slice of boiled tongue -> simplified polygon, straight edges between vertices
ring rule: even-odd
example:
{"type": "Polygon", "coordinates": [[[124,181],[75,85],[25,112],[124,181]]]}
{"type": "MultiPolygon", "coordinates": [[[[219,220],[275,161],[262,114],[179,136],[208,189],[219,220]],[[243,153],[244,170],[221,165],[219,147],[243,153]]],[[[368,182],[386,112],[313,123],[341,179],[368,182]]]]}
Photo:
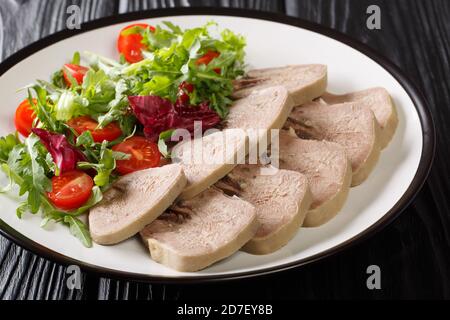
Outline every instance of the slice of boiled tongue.
{"type": "Polygon", "coordinates": [[[128,99],[131,107],[138,120],[144,127],[144,133],[146,137],[154,141],[157,141],[160,133],[170,129],[185,129],[192,133],[194,132],[194,122],[201,121],[203,131],[214,127],[221,122],[219,115],[213,110],[209,106],[207,102],[202,103],[196,107],[188,104],[174,103],[167,99],[162,98],[158,96],[150,95],[152,96],[129,96],[128,99]]]}
{"type": "Polygon", "coordinates": [[[295,105],[300,105],[319,97],[325,92],[327,85],[327,66],[319,64],[308,64],[304,65],[291,65],[280,67],[258,69],[254,69],[247,72],[246,77],[233,81],[234,89],[233,98],[239,99],[248,96],[256,91],[275,86],[283,86],[288,90],[289,94],[295,105]]]}
{"type": "Polygon", "coordinates": [[[186,272],[194,272],[205,268],[233,254],[252,239],[259,227],[255,207],[249,203],[236,197],[230,197],[215,188],[209,188],[192,199],[180,202],[169,209],[157,219],[143,229],[140,233],[142,240],[149,250],[153,260],[175,270],[186,272]]]}
{"type": "Polygon", "coordinates": [[[317,102],[311,102],[301,106],[295,107],[285,125],[285,129],[293,128],[298,136],[303,139],[324,140],[334,142],[344,147],[351,162],[352,166],[352,186],[356,186],[365,181],[374,168],[378,160],[381,148],[381,129],[371,109],[364,104],[359,102],[354,102],[331,105],[327,105],[317,102]]]}
{"type": "Polygon", "coordinates": [[[334,217],[342,208],[346,200],[350,187],[352,175],[351,164],[343,147],[333,142],[312,140],[306,140],[298,138],[295,134],[285,130],[281,130],[279,137],[279,157],[280,169],[296,171],[303,174],[307,177],[312,197],[312,204],[303,224],[306,227],[316,227],[325,223],[334,217]]]}
{"type": "Polygon", "coordinates": [[[248,150],[248,137],[242,130],[234,129],[225,129],[227,130],[217,132],[191,140],[181,142],[172,149],[172,161],[181,165],[188,181],[186,187],[180,195],[180,199],[186,200],[194,197],[215,183],[226,175],[239,163],[244,163],[248,150]]]}
{"type": "Polygon", "coordinates": [[[288,243],[295,235],[302,224],[312,202],[312,196],[308,184],[307,177],[301,173],[289,170],[283,170],[255,164],[243,164],[236,167],[224,178],[214,185],[229,195],[235,195],[255,206],[257,219],[261,225],[254,236],[241,250],[254,254],[268,254],[276,251],[288,243]]]}
{"type": "Polygon", "coordinates": [[[380,137],[382,149],[386,147],[394,136],[398,123],[398,116],[394,102],[389,93],[385,88],[379,87],[375,87],[359,91],[347,93],[342,95],[333,94],[328,92],[323,94],[320,100],[321,104],[330,105],[352,102],[364,105],[366,107],[371,109],[381,127],[381,133],[380,137]]]}
{"type": "Polygon", "coordinates": [[[91,209],[89,215],[89,226],[92,237],[96,243],[104,245],[116,244],[131,237],[136,234],[160,215],[173,203],[185,186],[187,181],[181,166],[176,164],[171,164],[161,167],[148,169],[134,172],[119,178],[104,194],[103,200],[91,209]]]}

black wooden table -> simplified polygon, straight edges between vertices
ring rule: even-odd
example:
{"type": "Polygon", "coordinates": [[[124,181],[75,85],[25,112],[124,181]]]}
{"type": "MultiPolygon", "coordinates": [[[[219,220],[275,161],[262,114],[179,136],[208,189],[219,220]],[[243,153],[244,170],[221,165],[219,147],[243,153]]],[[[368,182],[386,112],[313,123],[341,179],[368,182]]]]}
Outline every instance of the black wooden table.
{"type": "Polygon", "coordinates": [[[0,237],[0,298],[6,299],[122,299],[181,300],[185,298],[223,299],[232,298],[272,299],[397,298],[450,298],[450,169],[449,165],[450,151],[450,76],[450,0],[287,0],[283,1],[263,0],[119,0],[0,0],[0,61],[27,45],[64,28],[66,24],[66,8],[71,4],[77,4],[82,8],[83,22],[137,10],[178,6],[226,6],[278,12],[316,22],[340,31],[371,46],[399,66],[424,92],[434,117],[437,129],[438,149],[433,169],[425,186],[417,198],[402,215],[389,226],[370,239],[340,254],[305,267],[261,278],[206,285],[171,285],[132,283],[83,274],[82,290],[69,290],[66,285],[67,274],[64,267],[35,255],[0,237]],[[373,264],[381,267],[382,290],[368,290],[366,286],[366,267],[373,264]],[[367,6],[377,4],[381,10],[381,30],[369,30],[366,26],[367,6]]]}

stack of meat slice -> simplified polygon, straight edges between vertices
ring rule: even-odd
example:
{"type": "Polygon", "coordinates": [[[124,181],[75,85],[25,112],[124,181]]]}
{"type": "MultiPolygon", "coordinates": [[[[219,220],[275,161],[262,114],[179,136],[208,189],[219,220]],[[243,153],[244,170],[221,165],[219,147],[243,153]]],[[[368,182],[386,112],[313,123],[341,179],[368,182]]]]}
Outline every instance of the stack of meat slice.
{"type": "MultiPolygon", "coordinates": [[[[257,167],[238,163],[218,165],[213,169],[207,164],[190,166],[184,159],[191,158],[194,142],[180,145],[180,151],[175,150],[174,154],[184,168],[188,181],[188,191],[191,185],[199,185],[195,180],[208,181],[194,192],[183,193],[181,206],[190,210],[183,210],[185,216],[175,224],[167,217],[173,216],[173,211],[180,213],[179,205],[170,209],[161,217],[141,231],[141,236],[147,245],[154,260],[173,268],[184,271],[196,271],[230,255],[244,246],[244,250],[258,255],[273,252],[287,243],[297,231],[301,225],[311,202],[311,198],[306,177],[296,172],[284,170],[268,175],[259,174],[257,167]],[[197,192],[220,179],[231,171],[231,173],[213,187],[192,198],[197,192]],[[228,205],[227,198],[240,203],[248,203],[238,210],[228,205]],[[279,217],[270,216],[274,208],[279,209],[279,217]],[[242,180],[238,188],[233,188],[235,179],[242,180]],[[184,235],[191,237],[186,246],[184,235]],[[210,174],[219,168],[220,174],[210,174]],[[253,215],[255,219],[245,218],[253,215]]],[[[293,78],[296,82],[292,89],[278,85],[264,85],[262,81],[251,89],[248,84],[244,85],[246,93],[236,92],[240,97],[230,109],[230,113],[224,125],[223,135],[236,129],[253,130],[258,133],[261,140],[270,129],[280,129],[286,121],[296,101],[306,102],[323,94],[326,86],[326,66],[310,66],[302,66],[301,70],[307,74],[293,78]]],[[[209,146],[208,158],[223,152],[209,146]]],[[[204,136],[202,140],[211,140],[210,136],[204,136]]]]}
{"type": "MultiPolygon", "coordinates": [[[[126,210],[110,202],[99,205],[91,211],[91,229],[97,242],[109,244],[121,241],[139,231],[154,260],[176,270],[185,271],[197,271],[229,256],[240,249],[253,254],[267,254],[278,250],[294,237],[300,227],[318,227],[333,218],[343,207],[350,188],[363,182],[375,166],[380,152],[391,140],[397,124],[396,110],[388,93],[380,87],[343,95],[326,94],[327,72],[324,65],[299,65],[250,71],[245,78],[235,81],[235,101],[221,131],[177,145],[172,152],[175,164],[169,165],[174,172],[158,197],[165,201],[156,209],[148,209],[155,206],[153,196],[142,190],[143,195],[129,195],[139,208],[126,210]],[[284,129],[279,132],[279,169],[270,165],[245,163],[250,137],[248,131],[257,130],[260,143],[270,129],[284,129]],[[236,129],[248,130],[244,134],[236,129]]],[[[128,179],[122,178],[122,185],[136,179],[146,171],[128,179]]],[[[112,194],[119,184],[106,198],[118,197],[117,193],[112,194]]],[[[163,168],[149,170],[155,172],[163,168]]]]}

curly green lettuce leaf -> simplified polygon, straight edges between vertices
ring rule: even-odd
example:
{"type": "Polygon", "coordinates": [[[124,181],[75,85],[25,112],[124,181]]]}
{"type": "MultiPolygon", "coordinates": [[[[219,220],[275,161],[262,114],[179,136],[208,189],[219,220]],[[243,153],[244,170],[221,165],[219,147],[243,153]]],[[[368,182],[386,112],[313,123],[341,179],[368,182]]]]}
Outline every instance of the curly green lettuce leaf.
{"type": "Polygon", "coordinates": [[[12,151],[15,146],[21,143],[18,137],[17,133],[13,134],[10,134],[4,137],[0,137],[0,162],[5,163],[7,162],[9,155],[12,151]]]}
{"type": "Polygon", "coordinates": [[[214,23],[208,23],[201,27],[183,30],[175,25],[167,22],[160,26],[156,26],[155,32],[148,30],[143,34],[143,42],[152,52],[148,58],[124,68],[122,72],[124,76],[134,80],[136,84],[132,88],[132,95],[156,95],[176,102],[179,85],[183,82],[194,84],[195,90],[189,94],[192,105],[197,105],[205,101],[209,102],[210,107],[219,114],[222,119],[228,115],[228,108],[232,102],[230,98],[233,91],[232,81],[238,77],[244,74],[244,62],[246,41],[244,37],[226,29],[219,33],[212,29],[218,26],[214,23]],[[208,64],[197,63],[198,59],[211,51],[219,54],[208,64]]]}
{"type": "Polygon", "coordinates": [[[66,90],[61,94],[57,103],[55,107],[55,116],[56,120],[63,121],[67,121],[75,117],[83,115],[89,114],[89,108],[88,110],[89,103],[87,99],[84,99],[72,91],[66,90]]]}

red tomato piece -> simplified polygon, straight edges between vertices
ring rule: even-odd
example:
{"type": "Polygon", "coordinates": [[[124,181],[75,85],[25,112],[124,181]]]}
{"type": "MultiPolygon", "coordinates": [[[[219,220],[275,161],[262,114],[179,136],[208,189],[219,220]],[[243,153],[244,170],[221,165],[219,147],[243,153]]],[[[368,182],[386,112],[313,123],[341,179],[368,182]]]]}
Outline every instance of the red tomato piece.
{"type": "Polygon", "coordinates": [[[80,86],[83,82],[84,77],[89,69],[89,68],[83,66],[71,64],[65,64],[63,70],[63,76],[65,81],[68,87],[69,85],[69,88],[72,84],[69,78],[68,73],[76,80],[80,86]]]}
{"type": "Polygon", "coordinates": [[[93,179],[87,174],[81,171],[75,170],[63,173],[59,176],[52,177],[52,191],[47,193],[47,195],[51,203],[56,207],[62,210],[73,210],[79,208],[87,202],[91,195],[93,186],[94,186],[93,179]]]}
{"type": "Polygon", "coordinates": [[[130,63],[135,63],[143,60],[142,50],[146,49],[142,41],[143,38],[141,34],[136,33],[125,35],[122,33],[125,31],[135,27],[145,29],[150,28],[151,32],[155,32],[155,28],[147,24],[141,24],[133,24],[126,27],[122,29],[118,37],[117,46],[119,53],[123,54],[126,60],[130,63]]]}
{"type": "MultiPolygon", "coordinates": [[[[210,50],[197,60],[196,63],[198,65],[203,65],[201,64],[207,65],[214,59],[220,56],[220,54],[219,52],[210,50]]],[[[220,68],[215,68],[214,71],[215,72],[218,74],[222,73],[220,68]]]]}
{"type": "MultiPolygon", "coordinates": [[[[29,102],[28,99],[24,99],[21,103],[16,110],[14,122],[17,131],[25,137],[27,137],[30,135],[31,131],[36,115],[29,102]]],[[[33,99],[33,103],[37,103],[37,99],[33,99]]]]}
{"type": "Polygon", "coordinates": [[[182,105],[186,105],[188,104],[190,100],[189,93],[192,93],[194,90],[194,85],[190,83],[184,81],[179,85],[178,90],[178,96],[177,100],[178,104],[182,105]]]}
{"type": "Polygon", "coordinates": [[[196,63],[198,65],[204,64],[207,65],[215,58],[219,57],[220,55],[220,53],[219,52],[210,50],[197,60],[196,63]]]}
{"type": "Polygon", "coordinates": [[[179,86],[179,90],[189,93],[192,93],[194,90],[194,85],[185,81],[183,81],[179,86]]]}
{"type": "Polygon", "coordinates": [[[119,144],[115,145],[111,150],[132,155],[129,160],[116,160],[116,170],[122,175],[124,175],[132,172],[160,166],[161,156],[157,144],[141,136],[135,136],[119,144]]]}
{"type": "Polygon", "coordinates": [[[122,135],[122,132],[119,125],[115,121],[109,124],[103,128],[97,130],[98,122],[88,116],[82,116],[69,120],[67,124],[80,135],[86,131],[90,131],[95,142],[100,143],[104,141],[112,141],[118,138],[122,135]]]}

